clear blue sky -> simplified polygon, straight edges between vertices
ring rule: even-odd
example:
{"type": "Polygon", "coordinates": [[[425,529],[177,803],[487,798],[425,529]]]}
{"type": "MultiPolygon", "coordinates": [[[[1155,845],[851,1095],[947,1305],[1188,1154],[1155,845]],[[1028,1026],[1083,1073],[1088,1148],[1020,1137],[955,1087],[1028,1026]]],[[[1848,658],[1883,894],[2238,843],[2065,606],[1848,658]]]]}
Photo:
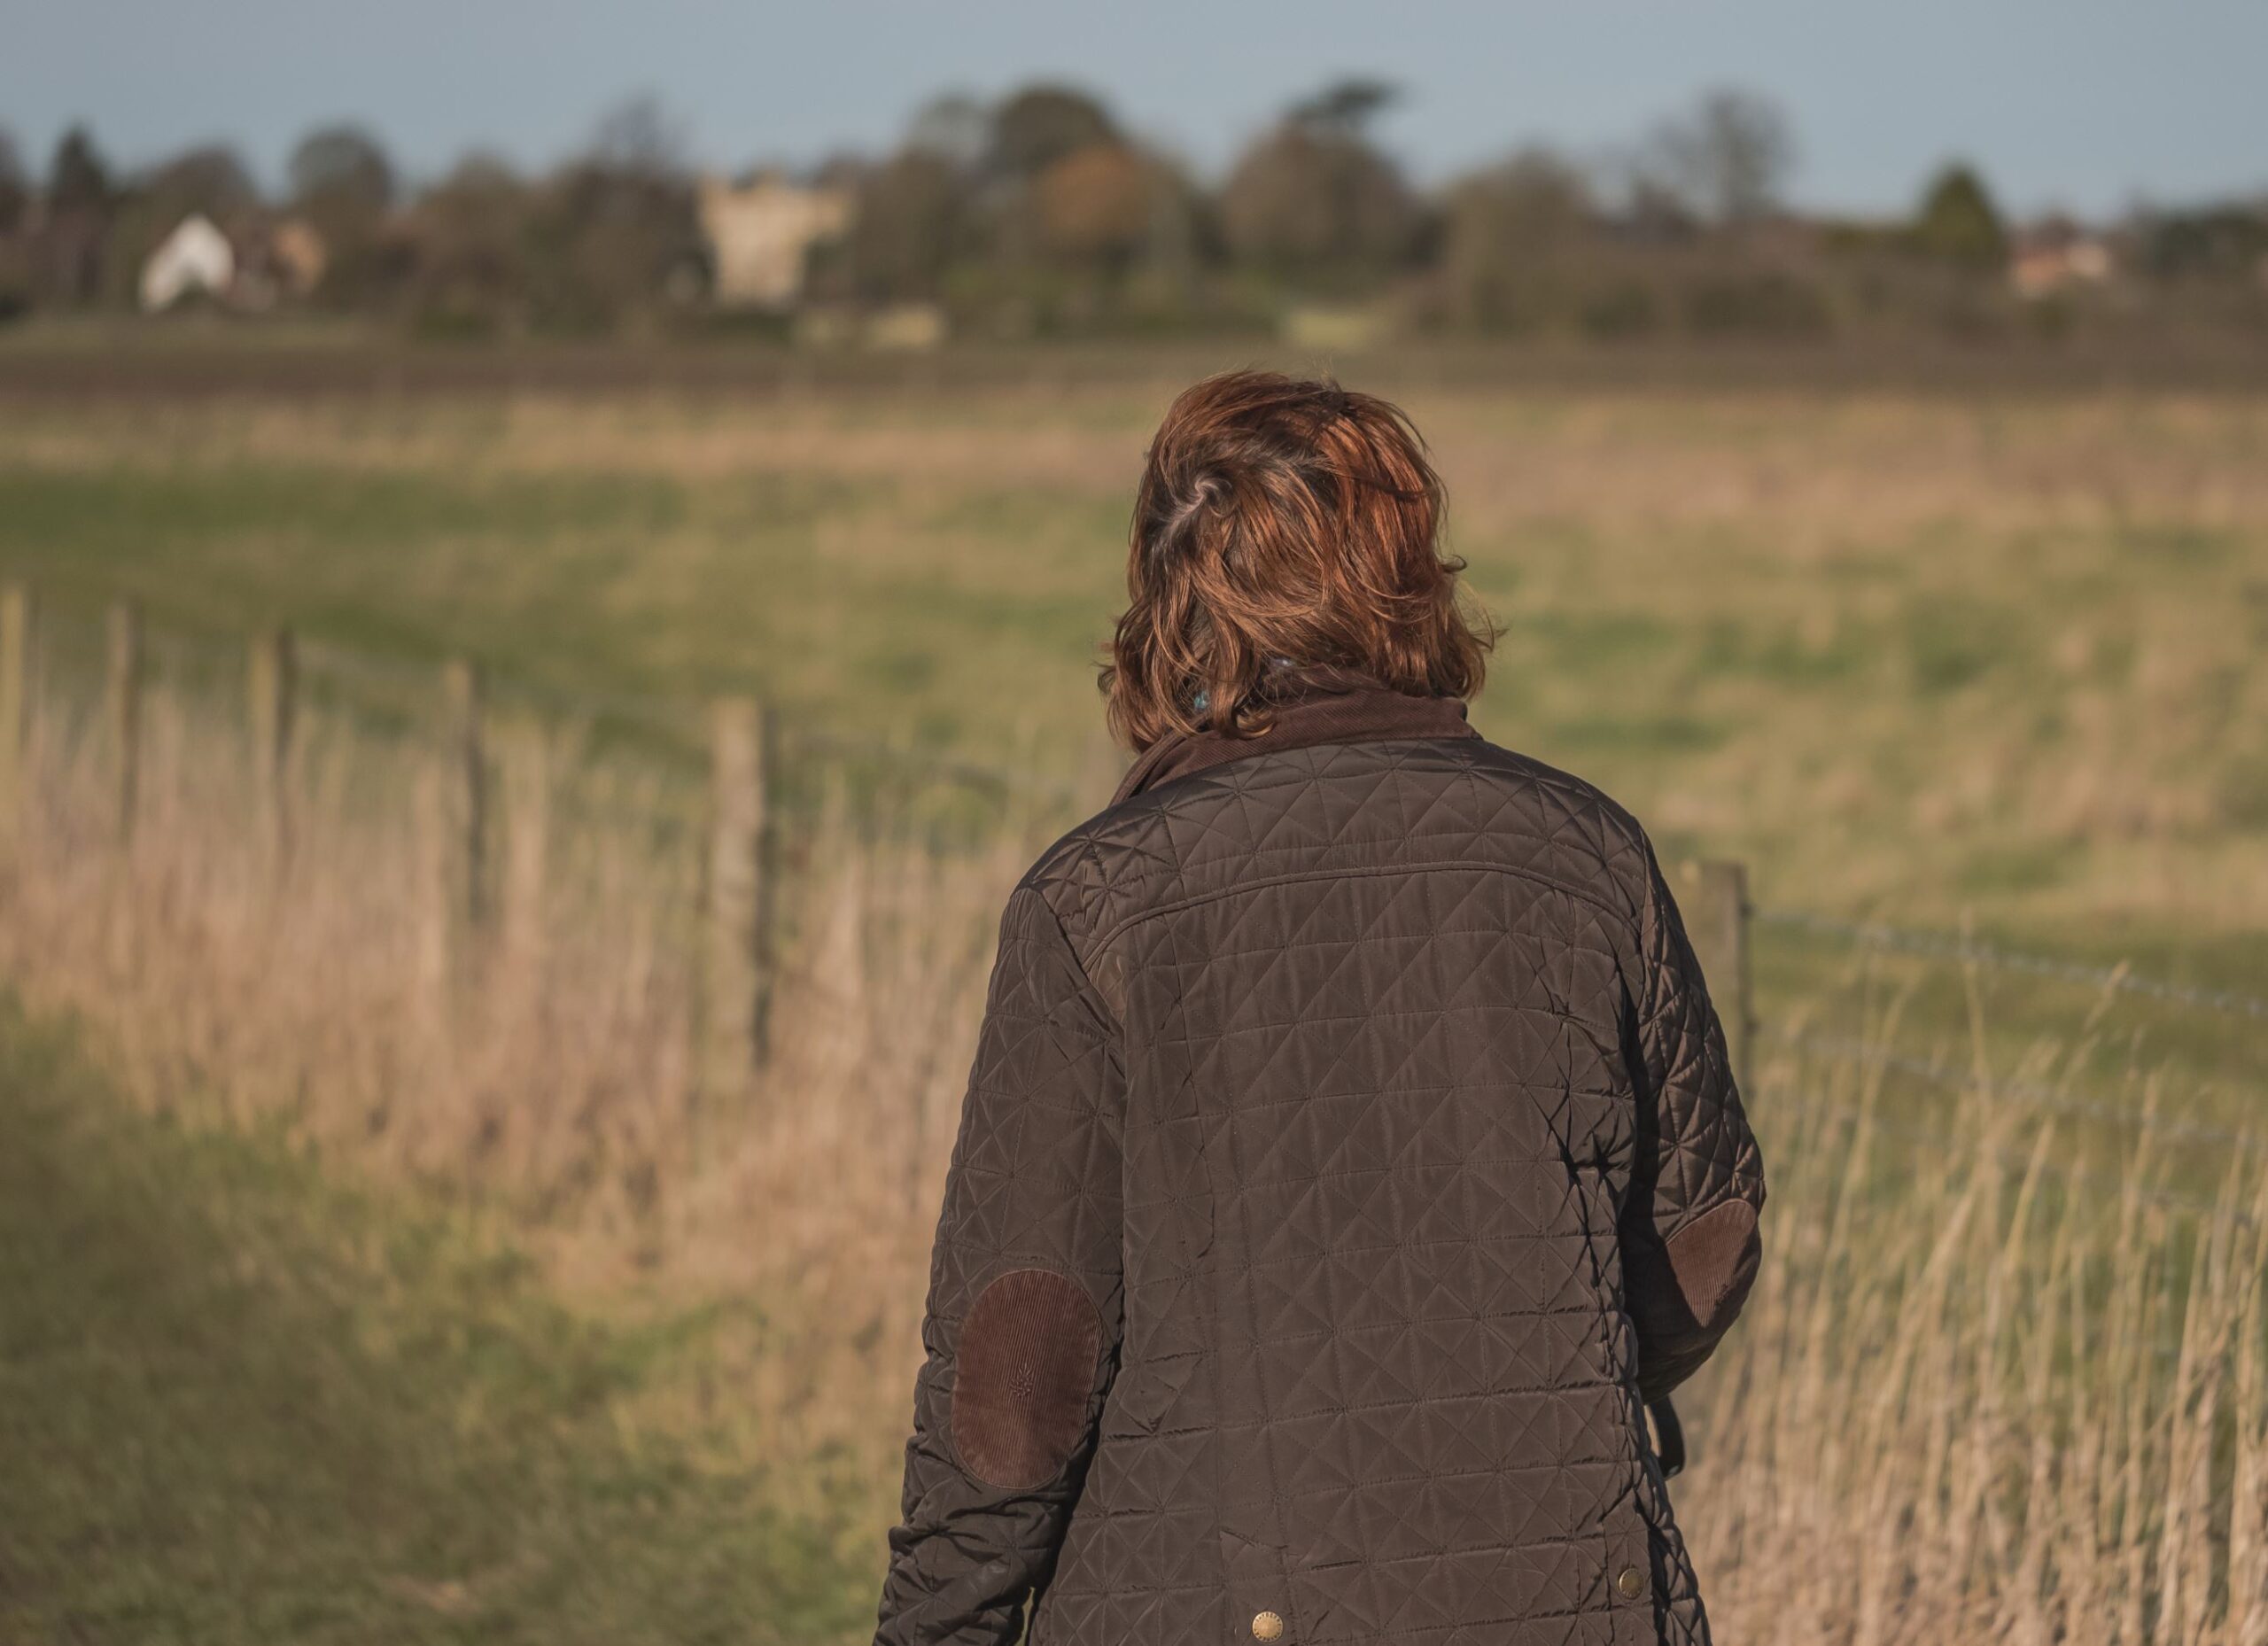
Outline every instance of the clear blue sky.
{"type": "Polygon", "coordinates": [[[604,107],[641,90],[656,93],[681,123],[697,159],[727,167],[887,145],[913,106],[944,88],[990,95],[1036,75],[1066,78],[1099,89],[1135,128],[1214,170],[1277,108],[1332,76],[1358,71],[1398,82],[1408,96],[1381,135],[1419,177],[1433,180],[1538,137],[1587,153],[1614,146],[1705,87],[1733,82],[1770,94],[1791,113],[1802,148],[1795,193],[1807,204],[1863,211],[1904,206],[1924,173],[1950,154],[1974,157],[2011,206],[2111,211],[2140,193],[2171,199],[2268,188],[2268,0],[1682,0],[1464,4],[1149,0],[1104,6],[1043,0],[886,4],[849,0],[769,5],[709,0],[0,0],[0,121],[39,164],[67,120],[89,120],[113,160],[139,164],[196,141],[228,137],[271,180],[295,137],[314,123],[345,114],[374,128],[410,172],[429,175],[476,143],[524,162],[549,161],[579,144],[604,107]]]}

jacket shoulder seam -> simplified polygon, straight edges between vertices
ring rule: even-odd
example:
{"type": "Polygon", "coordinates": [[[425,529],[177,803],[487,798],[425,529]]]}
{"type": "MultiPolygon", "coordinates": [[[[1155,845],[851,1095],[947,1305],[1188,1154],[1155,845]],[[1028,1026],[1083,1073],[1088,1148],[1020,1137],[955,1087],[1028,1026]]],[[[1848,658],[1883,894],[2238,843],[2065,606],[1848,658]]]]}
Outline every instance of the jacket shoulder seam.
{"type": "Polygon", "coordinates": [[[1305,870],[1240,881],[1211,891],[1187,896],[1130,914],[1101,929],[1091,940],[1093,951],[1098,955],[1127,931],[1153,920],[1192,908],[1264,889],[1318,880],[1385,878],[1441,872],[1472,872],[1509,875],[1547,887],[1590,905],[1620,925],[1631,927],[1630,912],[1615,907],[1604,898],[1560,877],[1512,865],[1480,859],[1452,858],[1404,864],[1305,870]]]}
{"type": "Polygon", "coordinates": [[[1039,887],[1027,881],[1017,887],[1015,895],[1029,895],[1047,920],[1055,942],[1060,945],[1070,965],[1079,990],[1105,1024],[1115,1033],[1122,1030],[1118,1016],[1092,978],[1089,958],[1074,941],[1051,901],[1039,887]]]}

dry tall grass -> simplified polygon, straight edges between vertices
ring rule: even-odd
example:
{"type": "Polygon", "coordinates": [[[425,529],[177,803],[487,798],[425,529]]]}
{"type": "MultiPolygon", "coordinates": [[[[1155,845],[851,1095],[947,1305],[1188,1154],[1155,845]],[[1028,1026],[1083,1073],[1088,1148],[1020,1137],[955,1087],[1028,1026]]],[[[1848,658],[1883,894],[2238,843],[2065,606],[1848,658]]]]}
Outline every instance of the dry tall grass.
{"type": "MultiPolygon", "coordinates": [[[[0,876],[0,971],[37,1005],[80,1012],[141,1098],[252,1126],[280,1122],[327,1156],[460,1192],[508,1217],[575,1287],[757,1298],[766,1312],[701,1397],[786,1488],[823,1458],[857,1485],[858,1538],[877,1549],[910,1384],[928,1239],[984,975],[992,911],[1031,842],[1015,828],[988,851],[941,856],[831,811],[795,855],[773,1066],[746,1090],[702,1091],[689,1049],[699,1008],[688,939],[695,850],[656,829],[577,821],[555,782],[520,787],[503,827],[514,910],[468,967],[438,967],[440,912],[413,816],[418,756],[333,726],[314,729],[296,774],[291,852],[279,872],[246,822],[241,733],[160,697],[151,718],[137,826],[121,843],[101,738],[60,711],[43,717],[34,752],[37,784],[0,876]]],[[[2218,1200],[2201,1211],[2161,1195],[2147,1149],[2089,1177],[2047,1129],[1978,1095],[1919,1139],[1863,1064],[1806,1064],[1786,1053],[1766,1066],[1752,1098],[1775,1178],[1769,1262],[1747,1319],[1691,1401],[1696,1466],[1677,1491],[1723,1641],[1881,1646],[2006,1639],[2021,1646],[2268,1646],[2268,1172],[2258,1152],[2234,1151],[2218,1200]]]]}
{"type": "Polygon", "coordinates": [[[2053,1130],[1977,1091],[1942,1130],[1919,1137],[1885,1113],[1878,1070],[1788,1060],[1770,1069],[1758,1094],[1774,1176],[1770,1254],[1748,1316],[1710,1373],[1696,1417],[1702,1454],[1680,1505],[1725,1639],[1736,1642],[1966,1642],[2255,1646],[2268,1639],[2268,1387],[2264,1387],[2264,1269],[2268,1269],[2268,1173],[2257,1151],[2235,1153],[2218,1200],[2200,1206],[2159,1191],[2147,1147],[2101,1174],[2062,1163],[2053,1130]]]}

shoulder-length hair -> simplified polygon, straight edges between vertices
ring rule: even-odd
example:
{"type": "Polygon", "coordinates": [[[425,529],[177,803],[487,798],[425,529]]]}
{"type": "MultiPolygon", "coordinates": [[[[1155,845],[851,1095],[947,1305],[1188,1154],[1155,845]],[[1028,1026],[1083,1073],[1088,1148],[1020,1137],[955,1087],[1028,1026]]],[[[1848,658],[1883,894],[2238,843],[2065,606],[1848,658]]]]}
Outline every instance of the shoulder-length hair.
{"type": "Polygon", "coordinates": [[[1266,728],[1272,702],[1304,671],[1348,671],[1412,695],[1469,696],[1480,687],[1495,629],[1460,599],[1462,562],[1439,547],[1445,493],[1414,425],[1399,408],[1375,397],[1271,373],[1239,370],[1200,381],[1176,400],[1151,444],[1130,527],[1127,607],[1118,622],[1099,679],[1113,734],[1138,752],[1168,735],[1210,731],[1245,736],[1266,728]]]}

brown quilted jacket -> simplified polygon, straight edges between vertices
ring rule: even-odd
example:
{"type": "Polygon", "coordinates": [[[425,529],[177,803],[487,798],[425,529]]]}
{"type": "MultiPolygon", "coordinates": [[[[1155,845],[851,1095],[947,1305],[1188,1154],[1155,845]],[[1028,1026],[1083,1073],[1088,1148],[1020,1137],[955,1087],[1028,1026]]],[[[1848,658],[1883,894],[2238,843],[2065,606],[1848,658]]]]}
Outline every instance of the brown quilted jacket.
{"type": "Polygon", "coordinates": [[[1705,1360],[1739,1308],[1756,1265],[1763,1176],[1702,978],[1643,832],[1588,784],[1478,739],[1458,703],[1342,687],[1288,707],[1262,737],[1181,739],[1150,751],[1111,807],[1046,852],[1012,896],[936,1244],[913,1439],[876,1640],[884,1646],[1014,1642],[1028,1619],[1031,1642],[1081,1646],[1356,1642],[1697,1646],[1708,1630],[1641,1409],[1705,1360]]]}

